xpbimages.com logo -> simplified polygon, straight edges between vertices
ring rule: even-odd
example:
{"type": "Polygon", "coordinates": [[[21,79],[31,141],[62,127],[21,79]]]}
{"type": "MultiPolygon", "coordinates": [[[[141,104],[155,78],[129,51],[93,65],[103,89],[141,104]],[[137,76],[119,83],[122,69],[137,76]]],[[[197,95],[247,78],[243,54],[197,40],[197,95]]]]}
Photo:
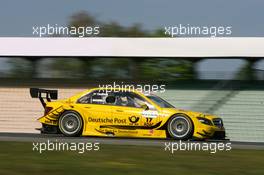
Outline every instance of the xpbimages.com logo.
{"type": "Polygon", "coordinates": [[[40,154],[46,151],[74,151],[81,154],[85,153],[87,151],[96,151],[100,150],[100,143],[96,142],[92,143],[93,142],[58,142],[57,140],[53,141],[48,140],[45,142],[33,142],[32,145],[33,146],[32,150],[40,153],[40,154]]]}
{"type": "Polygon", "coordinates": [[[232,149],[231,144],[230,142],[225,143],[221,142],[191,142],[187,141],[185,142],[180,141],[178,142],[165,142],[164,149],[164,150],[173,154],[177,151],[204,151],[209,152],[212,154],[213,154],[219,151],[229,151],[232,149]]]}
{"type": "Polygon", "coordinates": [[[105,88],[107,89],[106,92],[133,92],[138,91],[145,94],[156,93],[164,93],[166,90],[166,85],[160,84],[162,85],[151,84],[153,85],[147,84],[126,84],[122,82],[121,83],[113,82],[113,84],[102,84],[104,85],[99,84],[99,88],[105,88]]]}
{"type": "Polygon", "coordinates": [[[218,37],[231,36],[232,34],[232,26],[224,26],[226,25],[218,26],[199,26],[187,24],[187,25],[182,24],[178,24],[178,25],[169,26],[165,26],[164,29],[164,34],[171,37],[181,37],[183,36],[188,37],[192,36],[196,37],[199,36],[214,37],[218,37]]]}
{"type": "Polygon", "coordinates": [[[98,26],[81,26],[77,27],[73,26],[67,27],[69,26],[60,26],[57,24],[53,25],[49,24],[41,26],[33,26],[32,29],[32,35],[35,36],[41,37],[56,36],[63,36],[67,37],[68,36],[83,37],[92,36],[96,36],[100,34],[100,27],[98,26]]]}

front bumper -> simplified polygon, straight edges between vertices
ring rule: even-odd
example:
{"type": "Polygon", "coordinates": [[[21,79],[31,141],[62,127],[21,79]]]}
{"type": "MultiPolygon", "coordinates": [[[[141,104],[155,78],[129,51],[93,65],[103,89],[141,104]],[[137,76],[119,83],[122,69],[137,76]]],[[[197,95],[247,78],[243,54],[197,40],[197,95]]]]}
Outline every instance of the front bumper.
{"type": "Polygon", "coordinates": [[[218,139],[216,140],[220,139],[219,140],[225,139],[226,135],[225,131],[215,131],[212,137],[212,139],[218,139]]]}
{"type": "Polygon", "coordinates": [[[214,139],[221,140],[225,139],[226,135],[225,128],[223,127],[210,126],[204,125],[205,126],[195,129],[194,133],[194,137],[200,139],[214,139]]]}

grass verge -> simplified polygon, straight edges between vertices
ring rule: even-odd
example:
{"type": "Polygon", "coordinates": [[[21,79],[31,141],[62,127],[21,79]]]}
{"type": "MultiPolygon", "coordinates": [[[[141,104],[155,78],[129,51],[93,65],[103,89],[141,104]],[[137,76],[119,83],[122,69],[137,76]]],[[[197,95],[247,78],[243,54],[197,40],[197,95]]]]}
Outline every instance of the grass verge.
{"type": "Polygon", "coordinates": [[[153,175],[157,174],[161,175],[172,174],[204,175],[211,174],[217,175],[230,174],[234,175],[253,174],[264,174],[264,168],[263,164],[264,160],[264,150],[232,150],[228,152],[218,152],[215,154],[211,154],[208,152],[182,151],[178,151],[173,154],[164,151],[164,148],[158,147],[136,146],[102,145],[100,145],[100,150],[96,151],[86,152],[82,154],[70,151],[52,152],[47,151],[41,154],[35,151],[32,151],[32,143],[26,142],[0,142],[0,174],[13,175],[35,175],[54,174],[58,175],[87,174],[99,175],[103,174],[124,175],[122,174],[130,175],[149,174],[153,175]]]}

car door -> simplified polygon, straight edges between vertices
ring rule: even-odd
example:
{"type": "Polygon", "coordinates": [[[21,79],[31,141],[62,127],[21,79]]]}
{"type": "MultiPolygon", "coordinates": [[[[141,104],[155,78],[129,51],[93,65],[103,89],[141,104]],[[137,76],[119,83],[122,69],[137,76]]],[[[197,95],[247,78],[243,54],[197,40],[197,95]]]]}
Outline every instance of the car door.
{"type": "Polygon", "coordinates": [[[140,126],[142,125],[141,120],[142,114],[144,109],[142,108],[133,106],[129,101],[130,101],[124,93],[115,93],[116,103],[113,105],[112,110],[112,116],[115,122],[115,124],[121,126],[118,128],[123,129],[134,129],[137,127],[135,126],[140,126]]]}
{"type": "Polygon", "coordinates": [[[156,125],[161,120],[158,116],[158,112],[154,108],[150,108],[151,105],[141,96],[133,92],[116,92],[115,95],[116,100],[115,104],[112,109],[112,117],[113,117],[115,121],[122,121],[120,122],[116,122],[117,125],[119,125],[119,129],[126,129],[130,130],[141,129],[154,129],[156,125]]]}
{"type": "Polygon", "coordinates": [[[80,98],[77,103],[78,107],[80,107],[84,113],[84,117],[88,125],[94,125],[98,126],[108,124],[112,124],[112,109],[111,105],[107,105],[105,102],[105,99],[108,95],[107,91],[101,90],[96,90],[80,98]]]}

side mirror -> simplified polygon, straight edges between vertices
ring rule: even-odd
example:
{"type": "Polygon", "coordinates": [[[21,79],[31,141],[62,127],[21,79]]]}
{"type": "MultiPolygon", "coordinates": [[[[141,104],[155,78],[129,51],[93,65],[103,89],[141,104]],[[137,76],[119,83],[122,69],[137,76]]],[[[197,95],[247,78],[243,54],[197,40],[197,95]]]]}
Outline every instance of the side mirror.
{"type": "Polygon", "coordinates": [[[109,104],[114,104],[116,100],[117,99],[113,96],[110,96],[106,97],[106,103],[109,104]]]}
{"type": "Polygon", "coordinates": [[[149,110],[149,109],[148,105],[144,104],[140,106],[142,107],[140,108],[143,108],[145,110],[149,110]]]}

